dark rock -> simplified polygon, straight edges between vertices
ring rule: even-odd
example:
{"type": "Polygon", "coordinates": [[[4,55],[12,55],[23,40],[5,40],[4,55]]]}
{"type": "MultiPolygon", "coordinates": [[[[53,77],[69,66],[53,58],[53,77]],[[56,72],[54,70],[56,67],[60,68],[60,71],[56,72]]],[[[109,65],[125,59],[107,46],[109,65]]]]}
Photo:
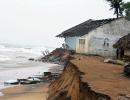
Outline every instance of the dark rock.
{"type": "Polygon", "coordinates": [[[44,72],[44,76],[51,76],[51,72],[44,72]]]}
{"type": "Polygon", "coordinates": [[[28,60],[32,61],[36,60],[34,58],[29,58],[28,60]]]}

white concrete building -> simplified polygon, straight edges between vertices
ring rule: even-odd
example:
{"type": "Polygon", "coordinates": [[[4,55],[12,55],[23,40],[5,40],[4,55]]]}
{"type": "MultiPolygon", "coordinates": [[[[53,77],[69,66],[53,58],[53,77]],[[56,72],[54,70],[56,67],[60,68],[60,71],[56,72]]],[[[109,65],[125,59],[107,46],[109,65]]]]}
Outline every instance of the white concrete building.
{"type": "Polygon", "coordinates": [[[65,42],[68,46],[70,50],[74,50],[78,53],[90,54],[95,55],[99,55],[107,57],[112,57],[116,56],[116,50],[117,49],[113,48],[113,44],[115,44],[119,39],[120,38],[130,33],[130,21],[129,21],[124,18],[120,18],[118,19],[111,19],[95,20],[91,20],[91,19],[72,28],[65,31],[57,36],[58,37],[63,37],[65,38],[65,42]]]}

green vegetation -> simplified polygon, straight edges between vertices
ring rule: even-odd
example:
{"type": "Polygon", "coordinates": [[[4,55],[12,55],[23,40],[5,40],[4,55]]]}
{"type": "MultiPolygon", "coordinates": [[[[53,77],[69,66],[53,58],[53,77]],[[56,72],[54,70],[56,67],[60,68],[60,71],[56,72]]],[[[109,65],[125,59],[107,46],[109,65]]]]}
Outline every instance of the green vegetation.
{"type": "Polygon", "coordinates": [[[124,5],[123,0],[105,0],[110,3],[110,8],[111,6],[110,10],[114,9],[114,15],[115,13],[118,19],[120,17],[118,16],[123,16],[123,3],[124,5]]]}
{"type": "Polygon", "coordinates": [[[130,20],[130,2],[127,2],[126,4],[125,2],[123,6],[126,18],[130,20]]]}
{"type": "Polygon", "coordinates": [[[126,2],[126,3],[122,0],[107,0],[105,1],[109,2],[111,8],[110,9],[110,10],[114,10],[114,14],[116,14],[117,18],[124,16],[128,19],[130,20],[130,2],[126,2]]]}

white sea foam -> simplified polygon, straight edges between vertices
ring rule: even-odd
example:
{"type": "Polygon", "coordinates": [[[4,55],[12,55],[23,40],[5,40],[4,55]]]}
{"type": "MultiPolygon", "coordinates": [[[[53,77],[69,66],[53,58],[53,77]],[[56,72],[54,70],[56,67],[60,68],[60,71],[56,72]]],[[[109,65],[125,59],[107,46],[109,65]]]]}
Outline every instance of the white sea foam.
{"type": "Polygon", "coordinates": [[[12,52],[16,52],[29,53],[38,55],[42,55],[42,52],[46,50],[52,51],[52,48],[46,48],[43,46],[15,46],[17,45],[13,46],[15,45],[4,44],[0,44],[0,51],[12,52]]]}
{"type": "MultiPolygon", "coordinates": [[[[45,71],[47,71],[50,66],[54,66],[50,64],[48,64],[37,62],[32,62],[27,60],[30,58],[37,58],[41,56],[43,51],[47,50],[51,50],[53,49],[48,49],[42,46],[22,46],[16,45],[4,44],[0,44],[0,89],[4,87],[4,86],[3,82],[9,80],[13,80],[19,78],[25,78],[32,75],[36,74],[40,74],[44,72],[45,71]]],[[[2,95],[1,93],[0,95],[2,95]]]]}
{"type": "Polygon", "coordinates": [[[0,61],[6,61],[11,60],[8,56],[2,55],[0,55],[0,61]]]}

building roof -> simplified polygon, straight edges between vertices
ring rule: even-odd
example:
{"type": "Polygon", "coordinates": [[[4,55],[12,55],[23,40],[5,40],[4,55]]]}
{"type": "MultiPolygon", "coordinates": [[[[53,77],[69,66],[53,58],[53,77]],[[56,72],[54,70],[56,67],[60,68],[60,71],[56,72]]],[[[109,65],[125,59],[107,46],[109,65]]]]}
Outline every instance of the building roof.
{"type": "Polygon", "coordinates": [[[117,41],[113,46],[113,47],[117,48],[130,49],[130,32],[129,34],[124,36],[117,41]]]}
{"type": "Polygon", "coordinates": [[[115,18],[111,18],[109,19],[95,20],[90,19],[82,23],[67,30],[56,36],[58,37],[62,37],[71,36],[69,37],[78,36],[82,36],[89,33],[90,31],[99,27],[112,21],[116,19],[115,18]]]}

